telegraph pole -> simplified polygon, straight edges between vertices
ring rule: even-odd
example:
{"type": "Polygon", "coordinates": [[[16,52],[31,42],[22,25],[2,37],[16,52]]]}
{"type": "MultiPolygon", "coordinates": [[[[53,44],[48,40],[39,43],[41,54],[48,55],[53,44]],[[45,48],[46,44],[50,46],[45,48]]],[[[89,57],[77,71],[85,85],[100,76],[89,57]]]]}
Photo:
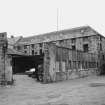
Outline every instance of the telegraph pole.
{"type": "Polygon", "coordinates": [[[57,31],[58,33],[59,21],[59,9],[57,7],[57,31]]]}

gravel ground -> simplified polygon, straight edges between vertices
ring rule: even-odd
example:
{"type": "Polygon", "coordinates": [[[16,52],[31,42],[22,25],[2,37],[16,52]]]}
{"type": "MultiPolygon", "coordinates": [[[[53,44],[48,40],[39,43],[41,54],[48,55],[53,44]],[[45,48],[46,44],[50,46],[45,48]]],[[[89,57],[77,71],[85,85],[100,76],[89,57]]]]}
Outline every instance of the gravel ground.
{"type": "Polygon", "coordinates": [[[83,78],[71,80],[64,81],[55,83],[47,84],[42,84],[38,82],[36,82],[36,80],[31,78],[26,75],[14,75],[14,79],[16,80],[13,86],[8,86],[4,87],[0,86],[0,105],[105,105],[105,79],[104,75],[103,77],[94,76],[83,78]]]}

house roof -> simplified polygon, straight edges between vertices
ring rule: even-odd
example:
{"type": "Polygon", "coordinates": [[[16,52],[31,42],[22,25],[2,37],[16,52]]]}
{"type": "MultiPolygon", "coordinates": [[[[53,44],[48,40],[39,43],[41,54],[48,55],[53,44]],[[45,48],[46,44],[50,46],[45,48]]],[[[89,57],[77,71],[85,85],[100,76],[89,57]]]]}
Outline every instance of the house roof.
{"type": "Polygon", "coordinates": [[[89,26],[81,26],[83,27],[71,28],[73,29],[68,29],[57,31],[52,32],[38,35],[31,36],[29,37],[25,37],[20,40],[19,43],[16,44],[25,44],[38,43],[47,42],[59,40],[67,39],[79,37],[90,36],[95,35],[100,33],[97,32],[89,26]]]}
{"type": "Polygon", "coordinates": [[[17,50],[8,48],[7,53],[9,55],[16,55],[23,56],[23,55],[27,56],[28,55],[22,52],[18,51],[17,50]]]}
{"type": "Polygon", "coordinates": [[[9,45],[13,45],[17,43],[22,37],[23,36],[18,36],[20,37],[16,37],[8,38],[8,43],[9,45]]]}

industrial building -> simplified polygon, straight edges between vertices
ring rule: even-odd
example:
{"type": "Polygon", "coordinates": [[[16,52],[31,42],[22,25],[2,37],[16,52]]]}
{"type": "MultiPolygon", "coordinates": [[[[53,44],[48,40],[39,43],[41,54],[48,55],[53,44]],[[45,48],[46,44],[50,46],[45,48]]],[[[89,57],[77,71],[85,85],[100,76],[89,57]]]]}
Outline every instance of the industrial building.
{"type": "MultiPolygon", "coordinates": [[[[44,81],[53,81],[64,80],[63,78],[65,75],[65,79],[81,77],[82,76],[88,75],[92,73],[94,73],[96,74],[99,69],[104,65],[105,53],[105,37],[100,34],[92,28],[89,26],[81,26],[83,27],[78,27],[76,28],[63,30],[47,33],[39,35],[29,36],[31,37],[26,37],[22,38],[19,42],[14,45],[14,49],[25,53],[29,56],[28,59],[25,57],[26,58],[18,58],[18,60],[14,59],[17,61],[17,64],[21,62],[21,66],[17,65],[17,67],[21,67],[22,69],[22,62],[27,62],[23,64],[26,66],[21,71],[31,67],[37,67],[38,65],[42,65],[43,73],[43,81],[46,77],[47,79],[44,81]],[[82,73],[78,73],[79,70],[82,73]],[[27,60],[23,60],[26,59],[27,59],[27,60]]],[[[17,68],[16,70],[15,68],[15,72],[18,72],[17,68]]],[[[103,72],[102,69],[101,72],[103,72]]]]}
{"type": "Polygon", "coordinates": [[[52,32],[39,35],[37,35],[26,37],[21,37],[17,40],[13,37],[9,39],[8,40],[8,46],[12,46],[7,48],[9,50],[13,50],[7,55],[10,55],[12,63],[12,69],[13,73],[25,72],[27,70],[34,68],[36,69],[35,76],[36,74],[40,82],[46,83],[59,81],[88,76],[90,75],[103,74],[105,73],[103,68],[105,67],[105,37],[100,34],[92,28],[89,26],[83,26],[81,27],[80,27],[69,29],[52,32]],[[11,44],[11,43],[13,39],[15,43],[11,45],[11,44]]]}

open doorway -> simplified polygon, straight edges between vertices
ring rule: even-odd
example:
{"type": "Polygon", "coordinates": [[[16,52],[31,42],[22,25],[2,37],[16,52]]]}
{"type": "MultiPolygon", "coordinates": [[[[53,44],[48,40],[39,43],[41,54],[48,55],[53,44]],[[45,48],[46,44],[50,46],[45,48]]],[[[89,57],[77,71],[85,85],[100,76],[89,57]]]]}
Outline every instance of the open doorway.
{"type": "Polygon", "coordinates": [[[105,64],[103,64],[100,69],[100,75],[105,75],[105,64]]]}
{"type": "Polygon", "coordinates": [[[15,56],[12,58],[13,70],[13,74],[18,74],[16,73],[20,74],[18,73],[27,74],[28,74],[28,76],[36,78],[38,82],[39,81],[42,82],[43,80],[43,64],[44,56],[42,55],[35,55],[31,56],[15,56]],[[31,74],[30,72],[26,72],[33,69],[35,69],[35,71],[31,74]]]}

